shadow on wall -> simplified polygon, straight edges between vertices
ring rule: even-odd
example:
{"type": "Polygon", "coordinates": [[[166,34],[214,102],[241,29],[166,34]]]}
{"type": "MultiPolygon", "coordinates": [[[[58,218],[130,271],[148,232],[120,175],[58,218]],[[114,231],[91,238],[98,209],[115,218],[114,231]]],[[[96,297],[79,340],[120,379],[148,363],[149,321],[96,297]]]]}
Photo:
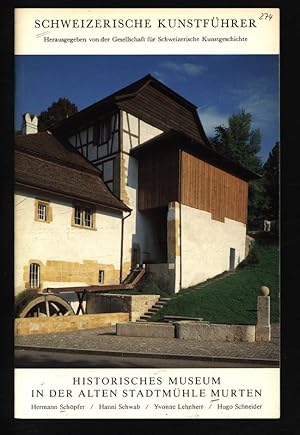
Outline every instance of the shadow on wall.
{"type": "MultiPolygon", "coordinates": [[[[132,247],[137,250],[140,249],[140,257],[137,262],[140,263],[162,263],[167,262],[167,207],[152,209],[141,211],[138,210],[138,162],[133,157],[129,157],[126,185],[126,189],[130,188],[130,194],[131,202],[130,207],[136,210],[135,234],[132,235],[132,247]]],[[[138,255],[136,252],[134,255],[138,255]]]]}

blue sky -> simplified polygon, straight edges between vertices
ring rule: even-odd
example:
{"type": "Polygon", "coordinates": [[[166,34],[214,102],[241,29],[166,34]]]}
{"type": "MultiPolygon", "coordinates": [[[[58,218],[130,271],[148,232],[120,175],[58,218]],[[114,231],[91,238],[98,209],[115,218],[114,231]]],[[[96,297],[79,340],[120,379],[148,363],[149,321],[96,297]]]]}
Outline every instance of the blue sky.
{"type": "Polygon", "coordinates": [[[262,139],[260,155],[264,163],[279,137],[279,57],[271,55],[209,55],[181,56],[168,55],[94,56],[68,56],[16,56],[15,127],[20,129],[22,121],[22,114],[28,111],[38,115],[60,97],[67,97],[81,110],[119,89],[149,73],[196,105],[204,128],[208,136],[213,136],[214,127],[222,124],[226,126],[228,118],[231,114],[236,113],[243,108],[252,114],[253,126],[261,130],[262,139]]]}

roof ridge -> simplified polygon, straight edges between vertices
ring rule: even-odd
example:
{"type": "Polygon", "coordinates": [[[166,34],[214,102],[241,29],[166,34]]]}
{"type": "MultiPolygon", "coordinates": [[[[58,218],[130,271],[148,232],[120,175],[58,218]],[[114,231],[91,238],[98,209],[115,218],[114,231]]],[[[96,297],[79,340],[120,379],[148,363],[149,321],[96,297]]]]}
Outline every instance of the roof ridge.
{"type": "Polygon", "coordinates": [[[61,121],[55,126],[52,127],[52,130],[60,129],[66,123],[72,122],[75,118],[79,116],[85,112],[91,111],[99,105],[103,104],[110,101],[115,104],[117,104],[118,100],[135,97],[146,86],[150,83],[152,83],[158,87],[160,87],[163,92],[168,93],[171,97],[190,109],[196,112],[197,106],[153,76],[149,73],[141,78],[129,84],[102,98],[96,102],[86,107],[69,117],[61,121]],[[128,88],[129,92],[132,87],[134,90],[125,94],[124,93],[128,88]]]}

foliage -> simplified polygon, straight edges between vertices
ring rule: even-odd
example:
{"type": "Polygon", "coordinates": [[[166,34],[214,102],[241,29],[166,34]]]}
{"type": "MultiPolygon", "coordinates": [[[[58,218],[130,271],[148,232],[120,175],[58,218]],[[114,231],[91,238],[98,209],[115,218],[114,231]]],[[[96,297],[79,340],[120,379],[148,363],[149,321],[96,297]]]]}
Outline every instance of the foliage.
{"type": "Polygon", "coordinates": [[[246,267],[247,266],[251,266],[259,263],[259,258],[257,249],[254,243],[251,247],[249,252],[247,256],[238,266],[240,268],[246,267]]]}
{"type": "MultiPolygon", "coordinates": [[[[262,163],[260,158],[257,154],[261,149],[260,145],[261,141],[261,133],[259,129],[252,128],[252,115],[243,110],[229,117],[228,122],[228,127],[218,125],[215,129],[215,136],[213,139],[216,151],[228,158],[240,164],[253,172],[262,173],[262,163]]],[[[249,185],[248,210],[248,222],[250,226],[256,218],[260,217],[265,204],[265,185],[262,179],[250,180],[249,185]]]]}
{"type": "Polygon", "coordinates": [[[266,192],[263,178],[255,180],[249,180],[248,201],[248,220],[249,230],[253,225],[253,224],[257,218],[263,218],[266,201],[266,192]]]}
{"type": "Polygon", "coordinates": [[[268,159],[263,167],[264,179],[264,186],[266,194],[265,205],[264,210],[266,216],[270,219],[278,219],[279,213],[279,142],[277,142],[270,153],[268,159]]]}
{"type": "Polygon", "coordinates": [[[77,106],[68,99],[64,97],[61,97],[44,111],[41,112],[38,116],[39,121],[38,126],[39,131],[42,131],[52,127],[59,122],[68,117],[69,117],[78,112],[77,106]]]}
{"type": "Polygon", "coordinates": [[[234,273],[228,273],[204,283],[195,286],[178,293],[164,306],[160,312],[151,317],[151,321],[161,321],[165,315],[199,317],[207,321],[214,323],[243,324],[256,324],[256,310],[257,298],[261,286],[265,285],[269,287],[271,300],[271,322],[279,322],[279,259],[278,244],[271,240],[256,240],[256,254],[258,259],[258,263],[246,266],[240,269],[236,269],[234,273]]]}
{"type": "Polygon", "coordinates": [[[19,311],[21,310],[23,306],[37,295],[37,291],[32,289],[26,289],[22,291],[15,296],[15,316],[17,316],[19,311]]]}
{"type": "Polygon", "coordinates": [[[251,125],[252,121],[252,115],[243,110],[229,117],[228,122],[228,127],[222,126],[215,127],[215,136],[213,140],[215,148],[218,152],[226,157],[239,163],[246,168],[255,172],[259,171],[261,168],[261,161],[257,154],[260,150],[261,137],[261,133],[259,129],[253,129],[251,125]]]}

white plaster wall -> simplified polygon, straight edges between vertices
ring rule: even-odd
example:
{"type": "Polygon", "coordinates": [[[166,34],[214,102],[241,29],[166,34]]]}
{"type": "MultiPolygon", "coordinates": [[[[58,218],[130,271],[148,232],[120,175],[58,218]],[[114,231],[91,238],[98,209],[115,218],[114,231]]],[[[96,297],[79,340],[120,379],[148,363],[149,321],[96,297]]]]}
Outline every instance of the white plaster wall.
{"type": "Polygon", "coordinates": [[[182,205],[181,208],[181,224],[182,232],[181,236],[182,262],[182,287],[185,288],[204,281],[221,273],[229,269],[229,262],[230,248],[236,249],[235,262],[235,267],[245,258],[246,225],[242,223],[232,220],[226,218],[224,223],[211,219],[211,213],[182,205]]]}
{"type": "MultiPolygon", "coordinates": [[[[30,259],[42,261],[45,265],[47,260],[78,262],[85,260],[93,260],[102,264],[113,265],[116,269],[120,269],[121,223],[120,215],[101,210],[96,211],[96,230],[78,228],[71,226],[72,204],[66,201],[55,200],[47,195],[44,199],[49,199],[52,210],[53,218],[51,223],[38,222],[34,220],[35,195],[20,190],[15,196],[15,282],[16,292],[24,290],[23,273],[23,267],[28,264],[30,259]]],[[[85,283],[67,282],[66,286],[79,285],[85,285],[85,283]]],[[[55,283],[51,282],[51,286],[62,286],[63,282],[55,283]]],[[[49,284],[44,282],[45,287],[49,284]]]]}
{"type": "Polygon", "coordinates": [[[137,138],[132,137],[131,140],[132,144],[130,144],[129,134],[123,131],[123,151],[129,152],[131,147],[134,147],[164,132],[163,131],[141,120],[138,120],[138,118],[122,110],[122,130],[130,131],[131,133],[136,135],[140,134],[140,141],[138,142],[137,138]],[[127,114],[129,119],[129,126],[128,123],[127,114]]]}
{"type": "Polygon", "coordinates": [[[141,120],[140,123],[140,142],[141,144],[146,141],[162,133],[163,133],[163,131],[141,120]]]}
{"type": "Polygon", "coordinates": [[[136,135],[138,135],[138,118],[134,116],[129,113],[128,114],[128,120],[126,115],[125,118],[123,118],[125,122],[125,126],[126,130],[127,130],[136,135]],[[128,126],[128,121],[129,119],[129,124],[128,126]]]}

